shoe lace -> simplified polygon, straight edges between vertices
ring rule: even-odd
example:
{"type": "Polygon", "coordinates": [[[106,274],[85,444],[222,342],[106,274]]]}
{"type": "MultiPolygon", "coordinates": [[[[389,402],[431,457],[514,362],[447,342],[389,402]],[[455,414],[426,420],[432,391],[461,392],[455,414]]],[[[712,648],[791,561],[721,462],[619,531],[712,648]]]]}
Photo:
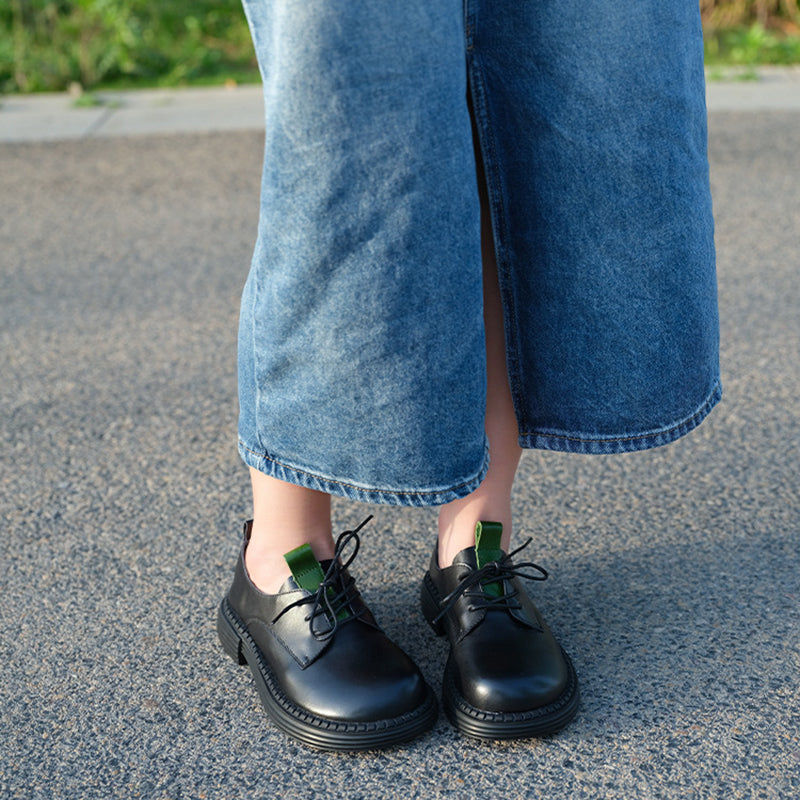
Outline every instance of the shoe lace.
{"type": "Polygon", "coordinates": [[[273,620],[273,624],[291,609],[305,605],[312,605],[304,620],[309,623],[310,632],[317,641],[325,641],[333,637],[340,625],[360,618],[367,609],[363,604],[354,610],[348,606],[357,598],[358,593],[355,589],[355,579],[348,575],[344,577],[344,573],[355,558],[360,547],[360,540],[358,533],[372,518],[371,514],[354,529],[342,532],[337,539],[334,556],[327,569],[322,580],[314,593],[303,597],[285,607],[273,620]],[[328,621],[330,627],[319,631],[314,622],[321,616],[328,621]],[[352,543],[351,551],[345,558],[344,555],[352,543]]]}
{"type": "Polygon", "coordinates": [[[511,563],[512,558],[531,543],[532,539],[530,536],[523,544],[500,559],[489,562],[465,576],[456,588],[440,601],[440,611],[433,619],[434,624],[443,618],[453,607],[462,595],[471,599],[468,610],[472,612],[480,609],[509,611],[523,608],[517,599],[520,590],[514,589],[496,596],[486,591],[485,584],[500,583],[509,578],[519,577],[534,581],[545,581],[549,575],[544,568],[532,562],[511,563]]]}

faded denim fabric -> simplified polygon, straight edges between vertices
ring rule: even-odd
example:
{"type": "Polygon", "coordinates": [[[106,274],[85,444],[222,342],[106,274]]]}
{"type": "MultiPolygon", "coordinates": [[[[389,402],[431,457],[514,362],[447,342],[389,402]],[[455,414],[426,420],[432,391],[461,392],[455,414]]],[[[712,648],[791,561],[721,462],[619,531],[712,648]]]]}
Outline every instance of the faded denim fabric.
{"type": "Polygon", "coordinates": [[[666,444],[697,426],[720,398],[715,265],[708,173],[701,30],[696,0],[582,1],[567,0],[410,0],[402,4],[369,0],[244,0],[264,83],[266,138],[258,238],[242,301],[239,339],[240,451],[247,464],[283,480],[364,501],[416,505],[441,504],[474,491],[486,472],[489,454],[483,427],[486,382],[481,283],[479,206],[468,94],[472,103],[489,193],[504,309],[510,382],[523,446],[584,453],[620,453],[666,444]]]}

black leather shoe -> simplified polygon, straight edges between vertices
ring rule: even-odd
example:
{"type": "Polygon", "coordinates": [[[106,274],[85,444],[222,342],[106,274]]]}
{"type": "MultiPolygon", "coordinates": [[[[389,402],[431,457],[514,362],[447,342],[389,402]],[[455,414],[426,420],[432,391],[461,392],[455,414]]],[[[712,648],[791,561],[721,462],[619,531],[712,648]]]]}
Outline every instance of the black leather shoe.
{"type": "Polygon", "coordinates": [[[438,635],[447,634],[451,647],[443,679],[443,704],[449,720],[464,734],[483,739],[523,738],[553,733],[567,724],[577,713],[579,697],[577,679],[570,660],[558,644],[521,584],[520,577],[543,581],[547,576],[546,571],[532,563],[513,564],[511,557],[522,548],[507,555],[500,549],[501,524],[483,521],[476,527],[476,546],[460,551],[449,568],[440,569],[435,548],[429,571],[423,581],[421,597],[423,613],[438,635]]]}
{"type": "Polygon", "coordinates": [[[432,727],[438,714],[435,698],[413,661],[381,631],[347,571],[359,547],[358,530],[345,532],[338,539],[335,559],[318,563],[306,544],[286,556],[293,573],[275,596],[262,593],[250,580],[243,561],[252,523],[245,524],[245,538],[232,586],[219,608],[217,630],[225,651],[241,665],[249,664],[265,709],[277,726],[301,742],[318,749],[349,751],[385,747],[416,737],[432,727]],[[342,563],[342,553],[352,543],[352,554],[342,563]]]}

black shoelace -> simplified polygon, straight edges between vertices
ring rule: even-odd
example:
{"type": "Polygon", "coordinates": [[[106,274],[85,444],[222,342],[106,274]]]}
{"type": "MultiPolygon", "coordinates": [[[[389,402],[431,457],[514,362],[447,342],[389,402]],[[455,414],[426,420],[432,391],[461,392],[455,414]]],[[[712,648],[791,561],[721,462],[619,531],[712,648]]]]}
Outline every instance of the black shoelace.
{"type": "Polygon", "coordinates": [[[355,558],[360,547],[359,531],[373,518],[371,514],[353,530],[343,531],[337,539],[334,556],[327,569],[322,580],[314,593],[298,600],[285,607],[273,620],[273,624],[289,610],[299,606],[310,604],[311,608],[304,620],[309,623],[310,632],[317,641],[324,641],[333,637],[340,625],[357,619],[367,610],[363,604],[354,611],[349,605],[357,598],[358,593],[355,589],[355,580],[348,575],[345,579],[343,574],[355,558]],[[318,630],[314,623],[321,616],[330,624],[326,630],[318,630]],[[352,550],[347,557],[343,558],[345,552],[353,542],[352,550]]]}
{"type": "Polygon", "coordinates": [[[519,577],[534,581],[545,581],[549,575],[544,568],[532,562],[523,562],[516,565],[511,562],[512,557],[531,544],[532,538],[529,537],[522,545],[496,561],[492,561],[469,573],[454,590],[440,601],[440,611],[432,621],[437,623],[450,611],[463,594],[471,600],[468,608],[470,612],[482,609],[493,610],[517,610],[522,608],[517,598],[519,591],[515,589],[508,593],[504,592],[498,596],[491,594],[484,589],[485,585],[493,583],[502,583],[506,578],[519,577]]]}

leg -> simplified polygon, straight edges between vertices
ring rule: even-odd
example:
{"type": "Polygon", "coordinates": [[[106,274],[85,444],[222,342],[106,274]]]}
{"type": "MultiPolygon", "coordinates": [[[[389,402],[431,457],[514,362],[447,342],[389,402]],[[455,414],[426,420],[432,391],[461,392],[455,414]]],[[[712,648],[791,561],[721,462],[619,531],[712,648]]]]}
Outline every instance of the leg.
{"type": "Polygon", "coordinates": [[[334,546],[332,534],[330,496],[321,492],[281,481],[250,468],[253,497],[253,520],[252,531],[245,558],[248,573],[253,583],[266,593],[276,593],[291,572],[283,557],[285,553],[308,542],[318,560],[333,558],[334,546]]]}
{"type": "Polygon", "coordinates": [[[476,545],[476,522],[502,522],[501,550],[508,552],[511,533],[510,493],[521,452],[517,439],[517,425],[509,389],[496,269],[483,225],[484,282],[488,380],[486,427],[492,458],[486,479],[474,493],[441,508],[438,565],[433,559],[422,588],[422,611],[437,633],[448,635],[451,647],[443,683],[443,705],[450,720],[462,733],[482,739],[519,738],[553,733],[568,723],[578,711],[579,694],[574,669],[538,612],[510,563],[503,560],[491,542],[486,557],[494,562],[494,571],[481,582],[474,581],[480,562],[480,547],[453,560],[459,552],[476,545]]]}
{"type": "Polygon", "coordinates": [[[465,734],[482,739],[519,738],[553,733],[568,723],[578,711],[579,693],[574,669],[527,594],[513,566],[496,547],[497,528],[482,525],[480,545],[457,558],[458,553],[477,544],[476,522],[502,522],[500,550],[508,552],[511,535],[511,490],[521,452],[518,442],[518,428],[507,375],[502,311],[491,230],[482,191],[482,245],[487,366],[487,399],[485,424],[492,460],[485,480],[473,494],[442,507],[439,518],[440,530],[438,562],[434,558],[422,584],[422,611],[437,633],[448,635],[451,647],[445,670],[442,695],[445,711],[453,724],[465,734]],[[491,572],[481,581],[481,560],[491,572]]]}
{"type": "Polygon", "coordinates": [[[522,451],[518,443],[518,428],[511,396],[507,372],[503,315],[491,227],[486,199],[481,191],[481,239],[487,367],[487,399],[485,425],[490,447],[491,461],[486,478],[474,493],[441,507],[439,517],[439,564],[447,567],[459,551],[474,544],[476,522],[484,519],[503,523],[503,549],[508,551],[512,530],[510,497],[512,486],[522,451]]]}

